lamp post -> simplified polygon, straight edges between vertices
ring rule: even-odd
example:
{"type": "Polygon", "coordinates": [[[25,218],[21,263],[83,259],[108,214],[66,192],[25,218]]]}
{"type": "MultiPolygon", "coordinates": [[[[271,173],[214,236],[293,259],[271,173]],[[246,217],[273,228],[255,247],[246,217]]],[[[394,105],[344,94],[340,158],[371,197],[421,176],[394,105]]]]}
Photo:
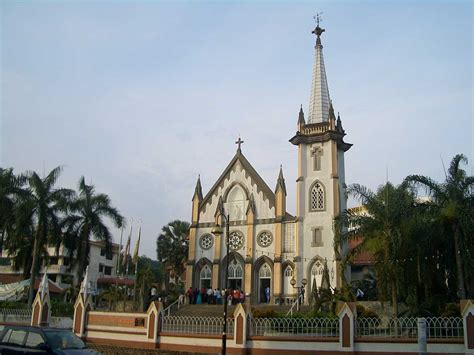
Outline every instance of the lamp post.
{"type": "MultiPolygon", "coordinates": [[[[220,217],[224,219],[225,225],[225,232],[226,252],[226,256],[225,254],[226,261],[224,273],[224,288],[225,292],[224,307],[223,320],[222,343],[222,354],[225,355],[226,353],[227,328],[227,302],[228,278],[229,256],[229,216],[222,213],[220,213],[216,216],[217,220],[220,217]]],[[[215,227],[211,231],[214,235],[218,236],[223,234],[222,227],[217,223],[215,227]]]]}
{"type": "Polygon", "coordinates": [[[299,299],[300,295],[303,295],[303,302],[304,300],[304,289],[307,283],[307,281],[304,277],[301,282],[302,285],[300,286],[295,286],[297,282],[296,281],[294,277],[294,275],[290,281],[290,283],[292,287],[297,289],[298,296],[297,297],[297,310],[299,310],[299,299]]]}

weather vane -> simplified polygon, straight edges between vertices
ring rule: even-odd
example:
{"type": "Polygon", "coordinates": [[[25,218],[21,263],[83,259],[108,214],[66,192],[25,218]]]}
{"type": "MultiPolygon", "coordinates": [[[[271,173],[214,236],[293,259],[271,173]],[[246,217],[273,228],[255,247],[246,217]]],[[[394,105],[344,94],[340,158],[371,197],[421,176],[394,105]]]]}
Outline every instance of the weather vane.
{"type": "Polygon", "coordinates": [[[321,14],[322,16],[323,12],[318,12],[314,17],[313,15],[314,20],[315,20],[317,25],[315,29],[315,30],[312,31],[313,34],[317,35],[319,41],[319,38],[323,32],[325,32],[326,31],[319,26],[322,21],[321,14]]]}
{"type": "Polygon", "coordinates": [[[318,12],[318,14],[317,12],[315,16],[313,16],[313,17],[316,22],[317,26],[319,27],[320,22],[322,22],[321,14],[322,16],[323,12],[322,12],[318,12]]]}

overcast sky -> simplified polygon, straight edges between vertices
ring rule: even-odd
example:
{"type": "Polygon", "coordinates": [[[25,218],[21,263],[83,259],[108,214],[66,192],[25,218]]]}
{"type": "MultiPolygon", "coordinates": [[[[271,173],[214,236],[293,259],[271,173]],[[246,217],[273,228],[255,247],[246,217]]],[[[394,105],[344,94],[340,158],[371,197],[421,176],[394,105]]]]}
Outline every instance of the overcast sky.
{"type": "MultiPolygon", "coordinates": [[[[447,164],[456,153],[463,153],[473,160],[473,6],[471,1],[348,2],[249,2],[59,1],[1,1],[1,86],[0,167],[14,167],[16,172],[31,170],[48,172],[57,165],[65,165],[59,185],[74,188],[82,175],[101,192],[107,193],[124,216],[143,220],[141,253],[156,258],[156,238],[162,226],[174,219],[190,220],[191,201],[197,177],[200,173],[205,195],[235,153],[235,140],[240,134],[244,141],[242,152],[273,190],[282,163],[288,192],[287,204],[290,214],[295,212],[296,147],[287,142],[295,133],[300,104],[308,112],[315,39],[311,32],[315,26],[312,15],[323,10],[323,48],[330,95],[336,111],[340,111],[347,142],[355,144],[346,154],[346,182],[359,183],[375,189],[387,179],[398,184],[407,174],[420,173],[442,181],[444,177],[441,159],[447,164]]],[[[121,231],[112,229],[117,243],[121,231]]]]}

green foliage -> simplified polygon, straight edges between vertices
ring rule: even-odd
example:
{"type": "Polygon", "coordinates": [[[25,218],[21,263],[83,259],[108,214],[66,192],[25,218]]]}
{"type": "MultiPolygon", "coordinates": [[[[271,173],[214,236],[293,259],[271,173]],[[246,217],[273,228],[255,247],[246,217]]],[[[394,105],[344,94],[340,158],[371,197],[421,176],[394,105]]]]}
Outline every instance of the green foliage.
{"type": "Polygon", "coordinates": [[[54,299],[51,299],[51,314],[52,316],[63,317],[73,317],[74,311],[74,307],[73,303],[58,301],[54,299]]]}
{"type": "Polygon", "coordinates": [[[356,306],[357,312],[357,316],[363,318],[373,318],[380,319],[379,315],[373,311],[362,306],[362,305],[358,305],[356,306]]]}
{"type": "Polygon", "coordinates": [[[64,220],[65,244],[68,249],[73,250],[77,253],[77,258],[74,258],[71,267],[78,263],[78,279],[80,279],[88,263],[90,245],[89,245],[91,237],[104,243],[107,252],[111,252],[112,236],[108,228],[102,219],[109,218],[117,228],[123,227],[124,219],[115,207],[112,206],[110,198],[106,194],[96,193],[94,186],[85,184],[85,178],[81,177],[78,184],[78,195],[74,195],[68,206],[69,213],[64,220]]]}
{"type": "Polygon", "coordinates": [[[188,222],[178,220],[174,220],[163,227],[161,232],[157,239],[157,259],[164,264],[166,271],[174,274],[177,279],[184,271],[185,269],[184,264],[188,257],[188,248],[189,243],[188,238],[190,226],[188,222]]]}
{"type": "Polygon", "coordinates": [[[23,302],[9,301],[0,301],[0,309],[28,309],[28,305],[27,304],[23,302]]]}
{"type": "Polygon", "coordinates": [[[252,314],[254,318],[278,318],[282,316],[281,313],[276,312],[275,309],[271,308],[256,308],[252,307],[252,314]]]}

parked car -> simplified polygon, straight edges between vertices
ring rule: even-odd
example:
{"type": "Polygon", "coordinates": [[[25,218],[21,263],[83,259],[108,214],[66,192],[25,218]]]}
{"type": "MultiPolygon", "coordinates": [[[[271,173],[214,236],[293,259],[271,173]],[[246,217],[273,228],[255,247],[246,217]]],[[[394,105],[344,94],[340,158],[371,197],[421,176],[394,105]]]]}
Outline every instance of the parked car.
{"type": "Polygon", "coordinates": [[[15,354],[65,354],[77,355],[88,354],[101,354],[94,350],[88,349],[83,341],[69,330],[50,328],[44,328],[29,326],[5,326],[0,335],[0,354],[4,355],[15,354]]]}

